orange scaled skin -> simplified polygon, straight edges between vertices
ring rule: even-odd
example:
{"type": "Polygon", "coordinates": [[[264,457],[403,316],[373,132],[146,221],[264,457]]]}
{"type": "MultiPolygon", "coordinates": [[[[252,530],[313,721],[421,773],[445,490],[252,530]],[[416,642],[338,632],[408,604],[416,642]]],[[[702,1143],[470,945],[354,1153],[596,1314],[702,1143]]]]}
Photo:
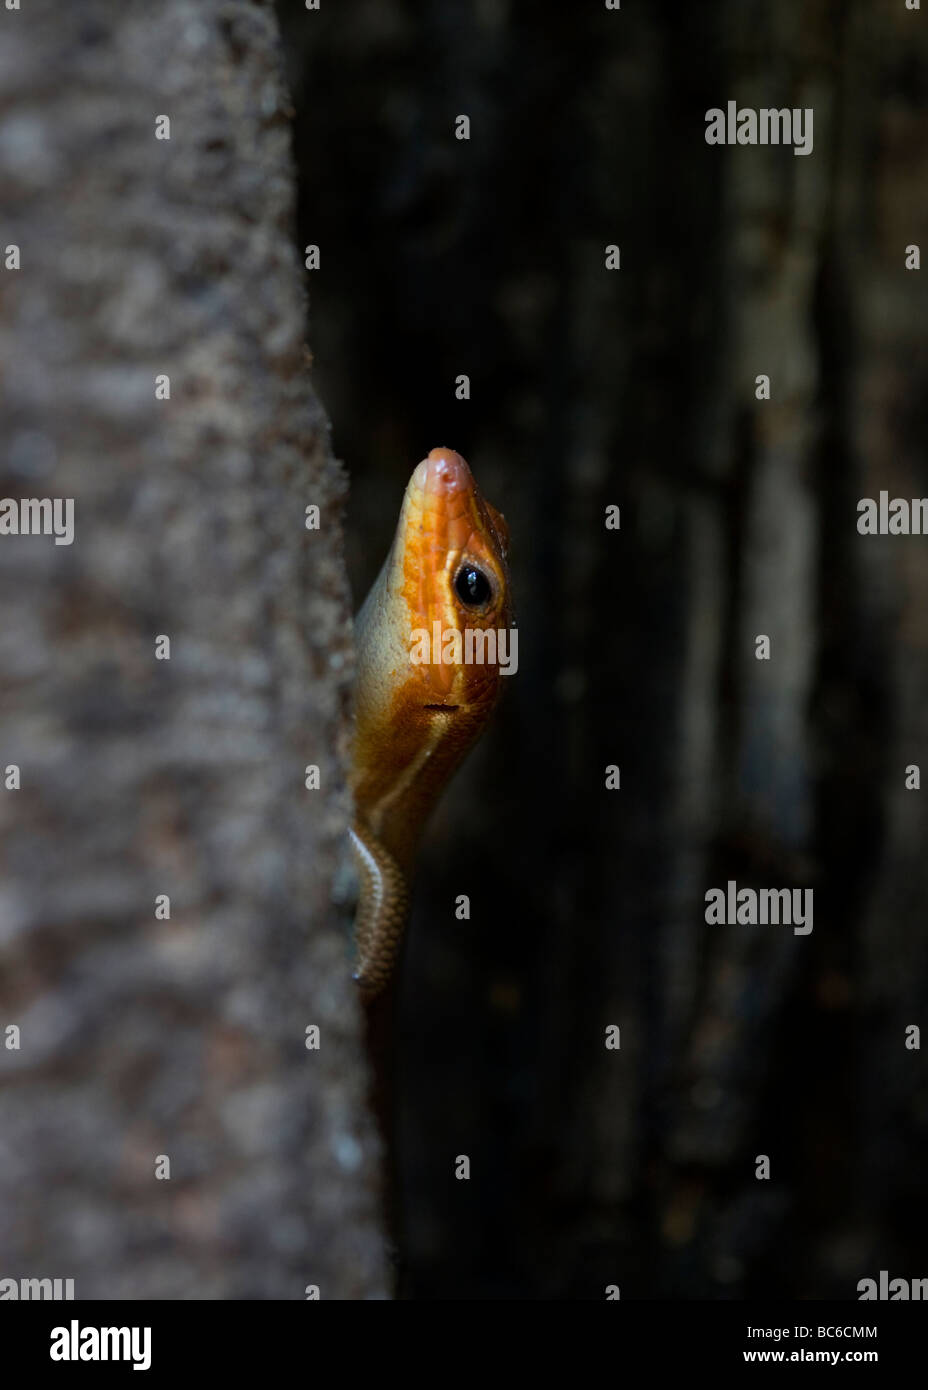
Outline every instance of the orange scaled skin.
{"type": "Polygon", "coordinates": [[[389,980],[398,953],[408,909],[410,876],[422,827],[446,783],[482,731],[499,696],[503,678],[496,664],[412,663],[412,632],[425,628],[431,640],[436,620],[443,631],[511,627],[510,584],[507,562],[508,532],[504,519],[482,497],[466,462],[452,449],[433,449],[414,471],[405,494],[393,545],[355,623],[358,658],[355,690],[352,783],[356,814],[351,833],[361,886],[355,929],[357,953],[355,977],[366,997],[373,998],[389,980]],[[464,603],[454,589],[454,579],[464,562],[476,566],[491,584],[489,600],[477,607],[464,603]]]}

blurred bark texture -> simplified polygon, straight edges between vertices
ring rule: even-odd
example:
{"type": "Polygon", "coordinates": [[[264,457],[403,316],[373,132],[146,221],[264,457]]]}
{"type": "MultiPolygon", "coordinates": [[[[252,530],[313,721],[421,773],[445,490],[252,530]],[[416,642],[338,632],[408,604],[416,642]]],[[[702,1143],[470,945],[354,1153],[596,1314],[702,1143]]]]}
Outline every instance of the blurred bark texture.
{"type": "Polygon", "coordinates": [[[30,0],[17,12],[0,11],[0,241],[20,246],[21,269],[0,271],[3,495],[75,498],[75,541],[69,548],[40,537],[0,538],[1,765],[21,768],[21,790],[0,790],[0,1277],[74,1277],[77,1298],[302,1297],[310,1284],[325,1298],[383,1296],[375,1186],[376,1144],[366,1113],[357,1006],[328,897],[347,814],[344,729],[351,665],[347,586],[340,554],[343,484],[304,362],[302,269],[293,242],[291,139],[274,9],[251,0],[88,0],[66,5],[30,0]],[[308,763],[321,768],[321,792],[303,785],[308,763]],[[305,530],[304,508],[320,505],[321,529],[305,530]],[[156,896],[170,895],[170,920],[155,920],[156,896]],[[155,399],[157,375],[170,376],[170,400],[155,399]],[[170,637],[170,661],[154,659],[158,636],[170,637]],[[156,117],[170,117],[170,140],[155,139],[156,117]],[[170,1180],[155,1179],[158,1155],[170,1158],[170,1180]],[[319,1026],[319,1050],[304,1046],[307,1026],[319,1026]]]}
{"type": "Polygon", "coordinates": [[[361,594],[383,556],[407,471],[434,444],[459,447],[510,524],[521,664],[493,729],[440,810],[423,856],[403,987],[403,1155],[412,1286],[424,1296],[594,1297],[616,1282],[624,1297],[856,1297],[856,1281],[883,1268],[912,1276],[924,1269],[928,1231],[922,1192],[928,1114],[924,1053],[905,1050],[905,1025],[924,1022],[928,972],[925,792],[905,790],[905,765],[926,763],[928,688],[928,544],[923,537],[859,537],[858,497],[927,495],[928,272],[905,270],[905,246],[927,243],[928,47],[924,16],[895,0],[724,0],[710,6],[578,6],[547,0],[453,6],[441,0],[326,5],[310,25],[298,0],[280,0],[297,110],[303,237],[327,248],[313,304],[321,386],[357,488],[350,556],[361,594]],[[741,886],[814,888],[814,934],[706,925],[704,891],[731,879],[741,886]],[[814,149],[706,146],[705,112],[732,99],[742,106],[814,108],[814,149]],[[456,1153],[473,1155],[471,1183],[448,1180],[456,1153]],[[454,897],[472,894],[472,924],[454,920],[454,897]],[[622,506],[621,532],[603,529],[607,503],[622,506]],[[622,1026],[621,1052],[604,1049],[604,1028],[622,1026]],[[621,271],[603,270],[608,244],[621,246],[621,271]],[[621,766],[621,792],[602,786],[609,763],[621,766]],[[755,661],[756,635],[771,637],[772,660],[755,661]],[[470,115],[471,140],[454,140],[457,114],[470,115]],[[471,400],[455,399],[457,374],[471,375],[471,400]],[[770,1181],[755,1179],[756,1155],[771,1156],[770,1181]],[[770,375],[771,400],[756,400],[756,375],[770,375]],[[313,139],[324,108],[329,139],[313,139]]]}

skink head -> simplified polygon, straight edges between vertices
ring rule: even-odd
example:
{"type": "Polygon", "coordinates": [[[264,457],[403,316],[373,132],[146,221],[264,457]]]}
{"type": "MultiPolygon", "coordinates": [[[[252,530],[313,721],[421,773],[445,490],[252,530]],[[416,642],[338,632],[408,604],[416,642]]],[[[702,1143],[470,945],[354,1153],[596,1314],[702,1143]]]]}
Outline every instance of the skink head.
{"type": "Polygon", "coordinates": [[[396,573],[408,613],[411,645],[414,632],[428,632],[431,660],[413,668],[421,685],[422,706],[449,710],[494,702],[500,679],[498,634],[502,631],[510,638],[511,613],[509,572],[507,563],[508,531],[504,518],[483,498],[465,460],[452,449],[436,448],[417,466],[407,487],[397,534],[396,573]],[[460,637],[461,661],[455,660],[455,631],[460,637]],[[436,652],[435,636],[441,632],[441,652],[436,652]],[[482,651],[483,661],[473,659],[482,651]]]}

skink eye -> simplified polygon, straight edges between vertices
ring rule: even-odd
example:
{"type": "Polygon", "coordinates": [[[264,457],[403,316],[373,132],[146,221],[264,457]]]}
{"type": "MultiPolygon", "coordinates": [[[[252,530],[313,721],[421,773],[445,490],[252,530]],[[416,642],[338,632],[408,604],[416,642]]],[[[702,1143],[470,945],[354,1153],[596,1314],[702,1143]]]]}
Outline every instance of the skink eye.
{"type": "Polygon", "coordinates": [[[464,564],[458,571],[454,581],[454,589],[460,600],[467,606],[476,607],[484,605],[492,597],[492,589],[489,581],[484,573],[472,564],[464,564]]]}

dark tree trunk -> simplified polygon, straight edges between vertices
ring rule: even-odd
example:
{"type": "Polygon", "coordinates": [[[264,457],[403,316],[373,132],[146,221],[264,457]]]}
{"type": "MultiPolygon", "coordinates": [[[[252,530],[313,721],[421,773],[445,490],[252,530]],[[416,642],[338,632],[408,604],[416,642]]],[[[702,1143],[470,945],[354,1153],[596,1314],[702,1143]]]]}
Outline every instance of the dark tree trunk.
{"type": "Polygon", "coordinates": [[[521,664],[491,733],[457,779],[426,840],[411,927],[401,1010],[407,1236],[414,1288],[423,1295],[598,1297],[615,1281],[627,1297],[856,1296],[856,1280],[878,1270],[921,1271],[928,1238],[920,1192],[926,1131],[923,1054],[905,1050],[904,1025],[923,1021],[928,976],[925,793],[905,790],[905,765],[925,762],[928,554],[924,537],[858,537],[858,497],[926,495],[926,271],[905,271],[905,245],[928,242],[924,211],[928,104],[923,16],[895,1],[603,7],[550,4],[325,6],[311,26],[296,0],[282,0],[297,109],[304,235],[325,247],[313,310],[320,340],[331,346],[320,380],[358,486],[350,545],[360,595],[382,561],[407,471],[435,444],[459,448],[510,525],[521,664]],[[704,891],[729,880],[815,889],[813,935],[706,924],[704,891]],[[732,98],[742,105],[814,108],[814,153],[706,145],[704,112],[732,98]],[[456,1153],[475,1155],[470,1184],[450,1180],[456,1153]],[[453,901],[472,894],[472,924],[455,922],[453,901]],[[607,503],[622,505],[622,531],[603,529],[607,503]],[[608,1023],[622,1025],[622,1052],[603,1047],[608,1023]],[[604,272],[604,247],[621,246],[621,271],[604,272]],[[454,140],[456,114],[471,116],[471,141],[454,140]],[[609,763],[621,765],[622,792],[604,790],[609,763]],[[471,375],[471,401],[455,399],[456,374],[471,375]],[[755,661],[756,635],[770,635],[772,660],[755,661]],[[758,1153],[771,1155],[771,1180],[755,1180],[758,1153]],[[756,375],[771,376],[771,400],[755,399],[756,375]],[[324,111],[329,138],[321,150],[313,133],[324,111]]]}

